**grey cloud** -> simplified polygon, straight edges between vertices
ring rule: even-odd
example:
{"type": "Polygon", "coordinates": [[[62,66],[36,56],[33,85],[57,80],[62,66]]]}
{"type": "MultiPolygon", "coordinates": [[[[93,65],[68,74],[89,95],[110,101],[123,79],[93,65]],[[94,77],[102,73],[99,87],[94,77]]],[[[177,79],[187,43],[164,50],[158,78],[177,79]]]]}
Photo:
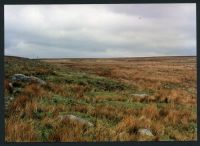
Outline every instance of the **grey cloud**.
{"type": "Polygon", "coordinates": [[[89,57],[120,57],[149,56],[156,55],[160,56],[171,55],[196,55],[196,27],[195,4],[153,4],[149,5],[139,4],[127,4],[123,5],[5,5],[5,54],[28,57],[89,57]]]}

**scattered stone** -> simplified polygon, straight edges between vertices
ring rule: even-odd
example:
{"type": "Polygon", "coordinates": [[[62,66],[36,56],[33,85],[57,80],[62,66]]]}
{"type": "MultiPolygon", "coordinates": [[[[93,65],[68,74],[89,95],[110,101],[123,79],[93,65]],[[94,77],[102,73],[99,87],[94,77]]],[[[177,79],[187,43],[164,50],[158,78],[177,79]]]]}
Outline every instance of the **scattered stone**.
{"type": "Polygon", "coordinates": [[[30,82],[37,83],[41,85],[46,85],[46,82],[36,77],[33,76],[29,76],[31,77],[21,74],[14,74],[12,77],[12,82],[30,82]]]}
{"type": "Polygon", "coordinates": [[[14,97],[10,97],[10,101],[14,100],[14,97]]]}
{"type": "Polygon", "coordinates": [[[147,94],[143,93],[141,94],[130,94],[133,96],[144,97],[149,96],[147,94]]]}
{"type": "Polygon", "coordinates": [[[8,96],[6,96],[4,97],[5,101],[7,101],[12,97],[8,96]]]}
{"type": "Polygon", "coordinates": [[[5,107],[5,113],[7,114],[8,107],[11,101],[15,99],[14,98],[13,96],[6,96],[4,97],[5,101],[5,105],[4,103],[5,107]]]}
{"type": "Polygon", "coordinates": [[[13,93],[15,95],[21,92],[22,90],[22,88],[14,88],[13,93]]]}
{"type": "Polygon", "coordinates": [[[138,133],[141,135],[154,136],[151,131],[151,130],[143,128],[141,129],[140,130],[139,128],[138,133]]]}
{"type": "Polygon", "coordinates": [[[68,120],[79,123],[79,124],[88,126],[89,127],[94,127],[94,125],[90,122],[89,122],[86,120],[76,116],[72,115],[60,115],[59,118],[61,121],[66,120],[68,120]]]}
{"type": "Polygon", "coordinates": [[[13,84],[11,83],[8,84],[10,92],[13,91],[13,84]]]}
{"type": "Polygon", "coordinates": [[[4,99],[5,99],[5,103],[7,103],[13,100],[14,100],[14,96],[5,96],[4,99]]]}

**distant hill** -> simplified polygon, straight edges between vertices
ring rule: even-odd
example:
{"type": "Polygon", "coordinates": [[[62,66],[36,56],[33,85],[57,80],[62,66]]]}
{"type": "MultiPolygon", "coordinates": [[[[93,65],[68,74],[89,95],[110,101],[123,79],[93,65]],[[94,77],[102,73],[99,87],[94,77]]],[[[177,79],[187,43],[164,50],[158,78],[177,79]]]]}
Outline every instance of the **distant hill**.
{"type": "MultiPolygon", "coordinates": [[[[100,59],[111,60],[109,59],[118,60],[122,60],[126,59],[125,60],[129,59],[134,60],[145,60],[143,59],[147,60],[145,59],[149,60],[150,59],[151,61],[152,57],[154,60],[155,58],[158,59],[162,59],[177,58],[184,58],[197,57],[195,56],[152,56],[150,57],[115,57],[111,58],[113,57],[109,58],[32,58],[33,61],[34,60],[62,60],[66,59],[75,60],[83,60],[87,59],[85,60],[89,59],[93,60],[100,59]]],[[[26,59],[31,59],[31,58],[17,56],[13,56],[5,55],[6,58],[11,58],[26,59]]]]}

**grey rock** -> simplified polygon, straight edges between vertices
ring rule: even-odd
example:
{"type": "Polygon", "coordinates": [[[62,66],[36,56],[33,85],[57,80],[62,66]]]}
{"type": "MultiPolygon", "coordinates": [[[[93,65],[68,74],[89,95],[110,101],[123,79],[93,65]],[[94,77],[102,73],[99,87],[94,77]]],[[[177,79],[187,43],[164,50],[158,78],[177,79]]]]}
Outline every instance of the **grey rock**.
{"type": "Polygon", "coordinates": [[[29,77],[25,75],[21,74],[15,74],[12,76],[12,80],[13,82],[17,81],[21,81],[25,82],[29,81],[29,77]]]}
{"type": "Polygon", "coordinates": [[[14,74],[12,77],[12,82],[18,82],[16,81],[25,82],[32,82],[37,83],[41,85],[46,85],[46,82],[36,77],[32,76],[29,76],[31,77],[21,74],[14,74]]]}
{"type": "Polygon", "coordinates": [[[12,93],[14,88],[12,83],[9,83],[8,86],[8,90],[11,94],[12,93]]]}
{"type": "Polygon", "coordinates": [[[148,94],[143,93],[141,94],[130,94],[133,96],[144,97],[148,96],[148,94]]]}
{"type": "Polygon", "coordinates": [[[10,101],[14,100],[14,97],[10,97],[10,101]]]}
{"type": "Polygon", "coordinates": [[[5,105],[4,103],[5,107],[5,112],[7,112],[8,108],[9,105],[12,100],[14,100],[14,96],[6,96],[4,97],[5,101],[5,105]]]}
{"type": "Polygon", "coordinates": [[[6,101],[10,99],[12,97],[6,96],[4,98],[5,102],[6,101]]]}
{"type": "Polygon", "coordinates": [[[13,89],[13,85],[14,84],[10,83],[8,84],[9,88],[13,89]]]}
{"type": "Polygon", "coordinates": [[[4,98],[6,103],[11,101],[14,100],[14,96],[5,96],[4,98]]]}
{"type": "Polygon", "coordinates": [[[90,122],[89,122],[86,120],[76,116],[72,115],[60,115],[59,118],[61,121],[66,120],[68,120],[79,123],[80,124],[85,125],[89,127],[93,127],[94,125],[90,122]]]}
{"type": "Polygon", "coordinates": [[[30,76],[30,80],[34,82],[36,82],[42,85],[46,85],[46,82],[36,77],[32,76],[30,76]]]}
{"type": "Polygon", "coordinates": [[[14,88],[13,93],[14,95],[20,93],[22,90],[22,88],[14,88]]]}
{"type": "Polygon", "coordinates": [[[151,131],[150,129],[149,129],[142,128],[138,130],[138,133],[141,135],[154,136],[151,131]]]}

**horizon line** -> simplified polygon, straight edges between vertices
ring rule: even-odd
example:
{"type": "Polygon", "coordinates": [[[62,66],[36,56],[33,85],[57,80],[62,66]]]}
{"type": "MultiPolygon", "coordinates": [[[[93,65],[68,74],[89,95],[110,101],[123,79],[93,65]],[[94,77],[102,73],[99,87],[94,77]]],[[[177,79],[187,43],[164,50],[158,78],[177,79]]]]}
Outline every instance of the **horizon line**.
{"type": "Polygon", "coordinates": [[[53,59],[116,59],[131,58],[152,58],[167,57],[197,57],[197,55],[189,55],[185,56],[187,55],[183,55],[177,56],[179,55],[172,56],[174,55],[170,56],[139,56],[129,57],[131,56],[127,57],[129,56],[125,57],[81,57],[83,58],[79,57],[64,57],[66,58],[60,57],[61,58],[57,57],[51,57],[53,58],[49,57],[43,57],[39,58],[39,57],[32,58],[20,56],[4,55],[4,57],[9,57],[24,58],[38,60],[53,59]]]}

